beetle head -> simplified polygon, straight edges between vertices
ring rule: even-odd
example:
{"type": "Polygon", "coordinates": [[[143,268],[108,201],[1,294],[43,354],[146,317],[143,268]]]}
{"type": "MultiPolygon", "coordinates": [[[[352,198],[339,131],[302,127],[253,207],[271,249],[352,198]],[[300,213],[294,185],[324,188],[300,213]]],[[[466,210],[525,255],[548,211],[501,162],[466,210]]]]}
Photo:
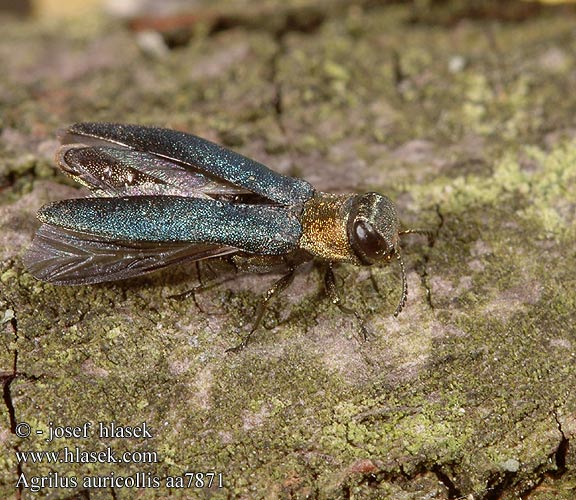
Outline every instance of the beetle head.
{"type": "Polygon", "coordinates": [[[347,225],[348,240],[356,256],[363,265],[370,265],[389,260],[395,256],[399,262],[401,268],[402,288],[402,296],[394,314],[396,316],[400,313],[404,306],[407,296],[407,286],[404,263],[401,256],[399,244],[399,222],[395,206],[388,197],[375,193],[366,193],[353,199],[352,205],[347,225]]]}

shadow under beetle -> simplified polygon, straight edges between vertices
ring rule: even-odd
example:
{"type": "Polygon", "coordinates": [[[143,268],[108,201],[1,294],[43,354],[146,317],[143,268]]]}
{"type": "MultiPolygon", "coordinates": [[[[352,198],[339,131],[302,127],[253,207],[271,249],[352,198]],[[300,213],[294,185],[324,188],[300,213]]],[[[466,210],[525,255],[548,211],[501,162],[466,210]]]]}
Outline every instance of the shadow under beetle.
{"type": "Polygon", "coordinates": [[[57,284],[78,285],[118,280],[138,276],[173,264],[228,255],[239,269],[260,272],[283,270],[287,273],[269,289],[260,303],[252,329],[238,348],[243,348],[259,324],[268,301],[291,283],[298,265],[316,258],[325,263],[324,284],[330,300],[346,313],[358,314],[343,306],[337,292],[333,269],[335,262],[367,266],[397,258],[401,269],[402,293],[394,315],[400,314],[408,297],[404,263],[400,254],[399,237],[411,233],[431,234],[421,230],[400,230],[396,208],[388,197],[372,192],[360,195],[319,193],[306,181],[276,173],[259,163],[207,140],[178,131],[134,125],[105,123],[77,123],[59,133],[62,145],[55,157],[59,165],[70,177],[91,190],[90,197],[53,202],[41,208],[37,216],[42,223],[25,257],[26,266],[37,279],[57,284]]]}

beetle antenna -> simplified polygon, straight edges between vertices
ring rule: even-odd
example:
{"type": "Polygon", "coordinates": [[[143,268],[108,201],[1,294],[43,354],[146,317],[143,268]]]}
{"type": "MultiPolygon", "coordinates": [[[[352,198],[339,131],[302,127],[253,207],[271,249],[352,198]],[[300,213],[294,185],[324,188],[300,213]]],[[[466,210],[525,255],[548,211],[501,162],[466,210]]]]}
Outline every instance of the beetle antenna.
{"type": "Polygon", "coordinates": [[[404,236],[410,234],[421,234],[427,236],[429,244],[432,245],[434,241],[435,237],[435,233],[431,231],[423,229],[407,229],[398,232],[399,237],[400,236],[404,236]]]}
{"type": "Polygon", "coordinates": [[[407,299],[408,290],[405,267],[400,251],[397,248],[396,252],[396,256],[399,262],[401,270],[402,288],[402,293],[401,298],[394,313],[394,316],[397,317],[404,307],[407,299]]]}

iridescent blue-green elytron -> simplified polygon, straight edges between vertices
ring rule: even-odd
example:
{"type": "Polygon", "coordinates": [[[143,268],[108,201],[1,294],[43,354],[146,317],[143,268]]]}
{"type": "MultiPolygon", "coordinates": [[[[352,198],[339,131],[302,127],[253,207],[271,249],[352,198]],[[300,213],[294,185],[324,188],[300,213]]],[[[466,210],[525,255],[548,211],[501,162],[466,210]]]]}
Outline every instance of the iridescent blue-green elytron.
{"type": "Polygon", "coordinates": [[[89,284],[133,277],[177,263],[228,255],[241,268],[262,271],[283,268],[289,273],[271,288],[264,301],[289,284],[298,265],[314,259],[326,262],[325,284],[332,301],[342,307],[336,293],[332,264],[343,262],[366,266],[397,258],[402,270],[402,296],[394,314],[402,310],[408,294],[398,237],[417,230],[400,231],[396,209],[388,197],[376,193],[336,195],[316,191],[308,182],[276,173],[259,163],[204,139],[178,131],[133,125],[102,123],[78,123],[65,130],[60,137],[63,145],[56,156],[59,166],[74,179],[90,189],[89,197],[54,202],[42,208],[37,216],[43,223],[25,257],[26,264],[33,275],[42,280],[58,284],[89,284]]]}

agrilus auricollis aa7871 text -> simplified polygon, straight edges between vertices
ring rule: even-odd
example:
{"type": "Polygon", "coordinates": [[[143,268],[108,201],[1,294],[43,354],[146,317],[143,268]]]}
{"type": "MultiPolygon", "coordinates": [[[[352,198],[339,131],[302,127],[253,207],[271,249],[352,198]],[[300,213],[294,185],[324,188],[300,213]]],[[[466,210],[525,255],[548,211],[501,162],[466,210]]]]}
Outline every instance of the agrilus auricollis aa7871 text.
{"type": "Polygon", "coordinates": [[[59,137],[63,145],[57,153],[57,163],[70,176],[91,190],[90,197],[53,202],[41,208],[37,216],[42,223],[24,260],[34,277],[56,284],[79,285],[118,280],[138,276],[173,264],[223,256],[230,257],[238,268],[261,272],[285,270],[285,275],[271,287],[263,298],[251,331],[241,345],[245,345],[250,335],[258,326],[268,300],[291,283],[296,269],[302,263],[315,259],[325,263],[324,283],[330,299],[346,313],[337,292],[332,267],[336,262],[366,266],[397,259],[401,269],[402,293],[394,314],[399,315],[407,298],[407,284],[399,243],[400,236],[421,230],[400,230],[396,208],[388,197],[373,192],[364,194],[331,194],[317,191],[306,181],[276,173],[259,163],[207,140],[178,131],[134,125],[103,123],[78,123],[64,130],[59,137]]]}

